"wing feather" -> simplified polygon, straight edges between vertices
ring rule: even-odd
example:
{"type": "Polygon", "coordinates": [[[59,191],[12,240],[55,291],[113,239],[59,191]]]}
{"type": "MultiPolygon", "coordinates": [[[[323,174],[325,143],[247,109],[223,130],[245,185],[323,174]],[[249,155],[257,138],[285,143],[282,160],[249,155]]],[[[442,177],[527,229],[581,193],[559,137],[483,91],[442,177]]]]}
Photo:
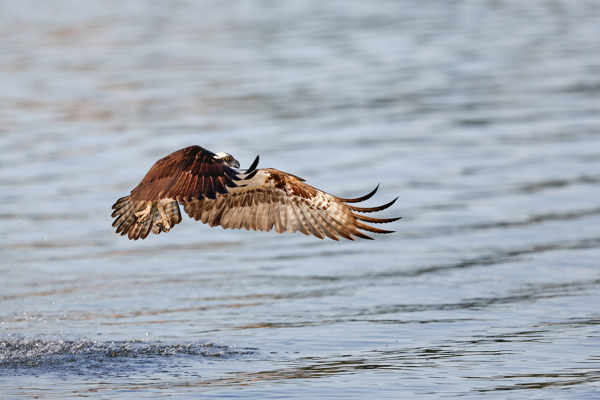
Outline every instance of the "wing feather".
{"type": "Polygon", "coordinates": [[[290,233],[295,233],[296,229],[295,225],[295,221],[293,217],[292,211],[290,208],[290,199],[285,198],[283,202],[279,207],[280,211],[280,215],[283,229],[290,233]]]}
{"type": "Polygon", "coordinates": [[[354,216],[358,219],[365,222],[376,223],[388,223],[396,221],[402,218],[402,217],[389,218],[383,219],[369,217],[353,213],[354,216]]]}
{"type": "Polygon", "coordinates": [[[318,210],[309,208],[308,210],[316,222],[319,229],[322,232],[328,237],[334,240],[339,241],[339,237],[335,234],[335,230],[328,221],[322,218],[318,210]]]}
{"type": "MultiPolygon", "coordinates": [[[[232,218],[236,212],[241,209],[237,206],[237,197],[227,197],[226,202],[225,208],[222,218],[221,216],[221,221],[220,225],[225,228],[229,227],[232,218]]],[[[210,200],[205,200],[205,202],[210,203],[210,200]]],[[[201,205],[196,206],[200,209],[201,205]]]]}
{"type": "Polygon", "coordinates": [[[373,239],[360,231],[379,233],[389,233],[390,231],[374,228],[361,222],[383,223],[392,222],[399,218],[380,219],[362,216],[356,212],[372,212],[382,210],[391,206],[395,200],[380,207],[362,208],[351,206],[345,203],[353,203],[365,200],[373,196],[377,189],[364,196],[353,199],[343,199],[331,195],[306,184],[301,178],[273,169],[252,170],[251,177],[241,175],[245,184],[230,189],[228,194],[217,193],[214,200],[206,196],[200,200],[194,199],[184,204],[184,210],[191,217],[213,226],[220,226],[226,229],[239,229],[269,231],[274,228],[278,233],[299,231],[306,235],[312,235],[322,239],[328,237],[334,240],[346,239],[353,240],[357,237],[368,239],[373,239]]]}
{"type": "Polygon", "coordinates": [[[212,177],[208,176],[204,176],[204,182],[205,184],[203,190],[203,195],[208,198],[211,199],[215,199],[216,194],[215,196],[214,183],[212,177]]]}
{"type": "Polygon", "coordinates": [[[349,199],[337,197],[339,200],[345,203],[355,203],[364,201],[370,199],[377,191],[379,187],[379,183],[376,188],[372,191],[366,195],[358,198],[347,198],[349,199]]]}
{"type": "Polygon", "coordinates": [[[262,224],[262,220],[264,217],[265,205],[256,199],[262,194],[258,193],[254,193],[250,195],[252,198],[252,204],[253,204],[248,220],[250,229],[255,231],[260,230],[262,224]]]}
{"type": "Polygon", "coordinates": [[[278,233],[283,233],[285,230],[282,228],[281,221],[279,213],[279,205],[275,205],[270,208],[270,218],[274,227],[275,231],[278,233]]]}
{"type": "Polygon", "coordinates": [[[139,184],[130,194],[132,201],[156,201],[164,199],[174,199],[182,202],[194,199],[199,200],[205,197],[214,199],[216,194],[227,194],[230,187],[236,187],[234,180],[238,179],[239,172],[224,164],[219,163],[214,159],[215,154],[199,146],[191,146],[172,153],[156,162],[139,184]]]}
{"type": "Polygon", "coordinates": [[[292,200],[290,204],[298,222],[297,223],[297,229],[302,233],[307,236],[311,235],[310,230],[310,229],[302,212],[299,208],[300,207],[297,203],[299,199],[292,198],[292,200]]]}
{"type": "Polygon", "coordinates": [[[291,199],[288,199],[286,206],[286,218],[287,216],[286,225],[287,231],[291,233],[294,233],[298,231],[301,225],[297,217],[293,207],[291,199]]]}
{"type": "Polygon", "coordinates": [[[212,227],[219,226],[220,224],[221,219],[226,209],[225,206],[225,204],[223,204],[223,205],[216,215],[212,221],[210,226],[212,227]]]}
{"type": "MultiPolygon", "coordinates": [[[[238,198],[236,203],[239,205],[233,209],[229,219],[229,223],[233,229],[242,229],[242,220],[244,216],[243,215],[244,211],[245,211],[239,202],[241,199],[238,198]]],[[[227,225],[221,225],[225,227],[227,225]]]]}
{"type": "Polygon", "coordinates": [[[349,208],[354,211],[370,213],[370,212],[374,212],[384,210],[388,208],[395,203],[395,201],[399,198],[396,198],[390,202],[381,206],[376,207],[364,208],[353,206],[346,206],[349,208]]]}
{"type": "Polygon", "coordinates": [[[209,202],[213,205],[206,217],[207,222],[211,227],[218,226],[220,222],[220,219],[225,209],[225,205],[226,201],[224,197],[219,197],[213,202],[209,202]]]}
{"type": "Polygon", "coordinates": [[[201,209],[202,211],[204,201],[202,200],[196,200],[194,201],[184,202],[183,204],[185,213],[192,218],[197,221],[200,219],[201,209]]]}
{"type": "Polygon", "coordinates": [[[315,219],[310,212],[310,208],[300,203],[299,209],[302,214],[311,233],[313,235],[321,239],[324,239],[323,233],[321,231],[318,227],[318,224],[315,219]]]}
{"type": "Polygon", "coordinates": [[[320,216],[333,228],[335,233],[340,236],[346,239],[350,240],[354,240],[351,234],[356,230],[349,231],[349,228],[344,226],[342,222],[340,222],[338,215],[332,212],[328,213],[324,211],[318,211],[320,216]]]}
{"type": "Polygon", "coordinates": [[[170,178],[171,182],[169,187],[165,189],[164,198],[170,198],[175,199],[179,198],[182,199],[186,195],[181,195],[188,192],[191,185],[192,175],[188,172],[184,172],[180,174],[178,178],[174,177],[170,178]]]}

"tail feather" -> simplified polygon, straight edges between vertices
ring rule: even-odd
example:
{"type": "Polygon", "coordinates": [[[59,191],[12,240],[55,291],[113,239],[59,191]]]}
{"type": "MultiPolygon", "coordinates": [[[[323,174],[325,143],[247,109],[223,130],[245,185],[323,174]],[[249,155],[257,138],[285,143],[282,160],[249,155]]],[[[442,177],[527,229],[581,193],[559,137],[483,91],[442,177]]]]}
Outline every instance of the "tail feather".
{"type": "Polygon", "coordinates": [[[177,201],[175,201],[170,203],[165,206],[165,211],[168,216],[169,216],[171,223],[172,227],[173,226],[181,222],[182,218],[180,211],[179,205],[177,201]]]}
{"type": "MultiPolygon", "coordinates": [[[[160,219],[160,214],[157,207],[157,202],[141,201],[132,201],[129,195],[118,200],[112,207],[113,211],[112,216],[115,220],[111,226],[116,227],[116,232],[123,236],[126,235],[131,240],[145,239],[151,233],[158,234],[162,231],[167,232],[162,225],[156,224],[156,221],[160,219]],[[148,217],[142,221],[135,214],[146,209],[150,203],[151,207],[148,217]]],[[[171,227],[181,222],[181,216],[178,201],[173,201],[165,206],[165,211],[170,220],[171,227]]]]}

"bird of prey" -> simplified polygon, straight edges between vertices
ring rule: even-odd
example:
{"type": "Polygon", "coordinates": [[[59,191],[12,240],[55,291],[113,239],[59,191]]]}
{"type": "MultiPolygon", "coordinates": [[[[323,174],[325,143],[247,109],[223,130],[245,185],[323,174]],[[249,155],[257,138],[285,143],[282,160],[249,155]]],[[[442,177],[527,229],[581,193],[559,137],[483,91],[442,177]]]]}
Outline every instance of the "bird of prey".
{"type": "Polygon", "coordinates": [[[272,168],[256,169],[259,159],[258,155],[248,170],[239,169],[240,163],[230,154],[222,152],[214,153],[199,146],[191,146],[172,153],[156,162],[139,184],[129,195],[121,198],[112,206],[113,227],[122,235],[127,235],[129,239],[144,239],[151,233],[169,232],[172,227],[181,222],[180,203],[191,218],[213,227],[220,226],[225,229],[242,229],[260,231],[270,231],[273,227],[277,233],[298,231],[306,235],[313,235],[321,239],[328,237],[334,240],[342,238],[353,240],[355,236],[366,239],[373,239],[359,230],[381,234],[394,232],[375,228],[364,223],[389,223],[401,218],[378,219],[358,214],[385,210],[398,199],[378,207],[362,208],[351,204],[372,198],[379,186],[369,194],[358,198],[342,198],[331,195],[304,183],[304,179],[272,168]]]}

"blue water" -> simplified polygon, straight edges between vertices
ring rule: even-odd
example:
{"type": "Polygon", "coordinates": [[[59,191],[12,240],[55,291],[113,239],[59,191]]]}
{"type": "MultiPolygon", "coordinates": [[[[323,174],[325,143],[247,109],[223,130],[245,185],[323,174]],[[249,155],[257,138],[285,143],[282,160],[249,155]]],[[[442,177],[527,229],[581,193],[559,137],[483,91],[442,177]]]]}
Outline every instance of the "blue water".
{"type": "Polygon", "coordinates": [[[176,2],[60,1],[0,1],[0,398],[154,398],[170,396],[177,398],[391,398],[596,399],[600,388],[600,8],[593,1],[463,2],[433,1],[228,2],[183,0],[176,2]],[[307,183],[340,197],[359,197],[380,184],[379,192],[365,206],[384,204],[399,195],[395,205],[378,216],[404,218],[385,227],[397,232],[372,241],[338,242],[300,235],[222,230],[186,218],[169,233],[134,242],[113,233],[110,206],[134,188],[157,158],[191,144],[233,154],[247,168],[259,153],[262,167],[273,167],[305,178],[307,183]]]}

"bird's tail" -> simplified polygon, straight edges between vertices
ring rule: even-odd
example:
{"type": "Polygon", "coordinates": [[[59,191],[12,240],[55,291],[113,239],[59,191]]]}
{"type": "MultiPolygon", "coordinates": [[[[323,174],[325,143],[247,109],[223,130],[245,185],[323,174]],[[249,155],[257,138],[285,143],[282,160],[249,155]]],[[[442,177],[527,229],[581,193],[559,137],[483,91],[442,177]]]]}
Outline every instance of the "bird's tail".
{"type": "MultiPolygon", "coordinates": [[[[158,207],[158,202],[146,201],[132,201],[129,195],[118,200],[112,207],[113,210],[112,217],[116,218],[112,225],[117,228],[115,232],[124,235],[128,235],[129,240],[145,239],[151,231],[155,234],[162,232],[169,232],[170,228],[165,228],[165,225],[161,222],[161,216],[158,207]]],[[[165,212],[170,221],[170,227],[172,227],[182,221],[178,201],[173,201],[164,206],[165,212]]]]}

